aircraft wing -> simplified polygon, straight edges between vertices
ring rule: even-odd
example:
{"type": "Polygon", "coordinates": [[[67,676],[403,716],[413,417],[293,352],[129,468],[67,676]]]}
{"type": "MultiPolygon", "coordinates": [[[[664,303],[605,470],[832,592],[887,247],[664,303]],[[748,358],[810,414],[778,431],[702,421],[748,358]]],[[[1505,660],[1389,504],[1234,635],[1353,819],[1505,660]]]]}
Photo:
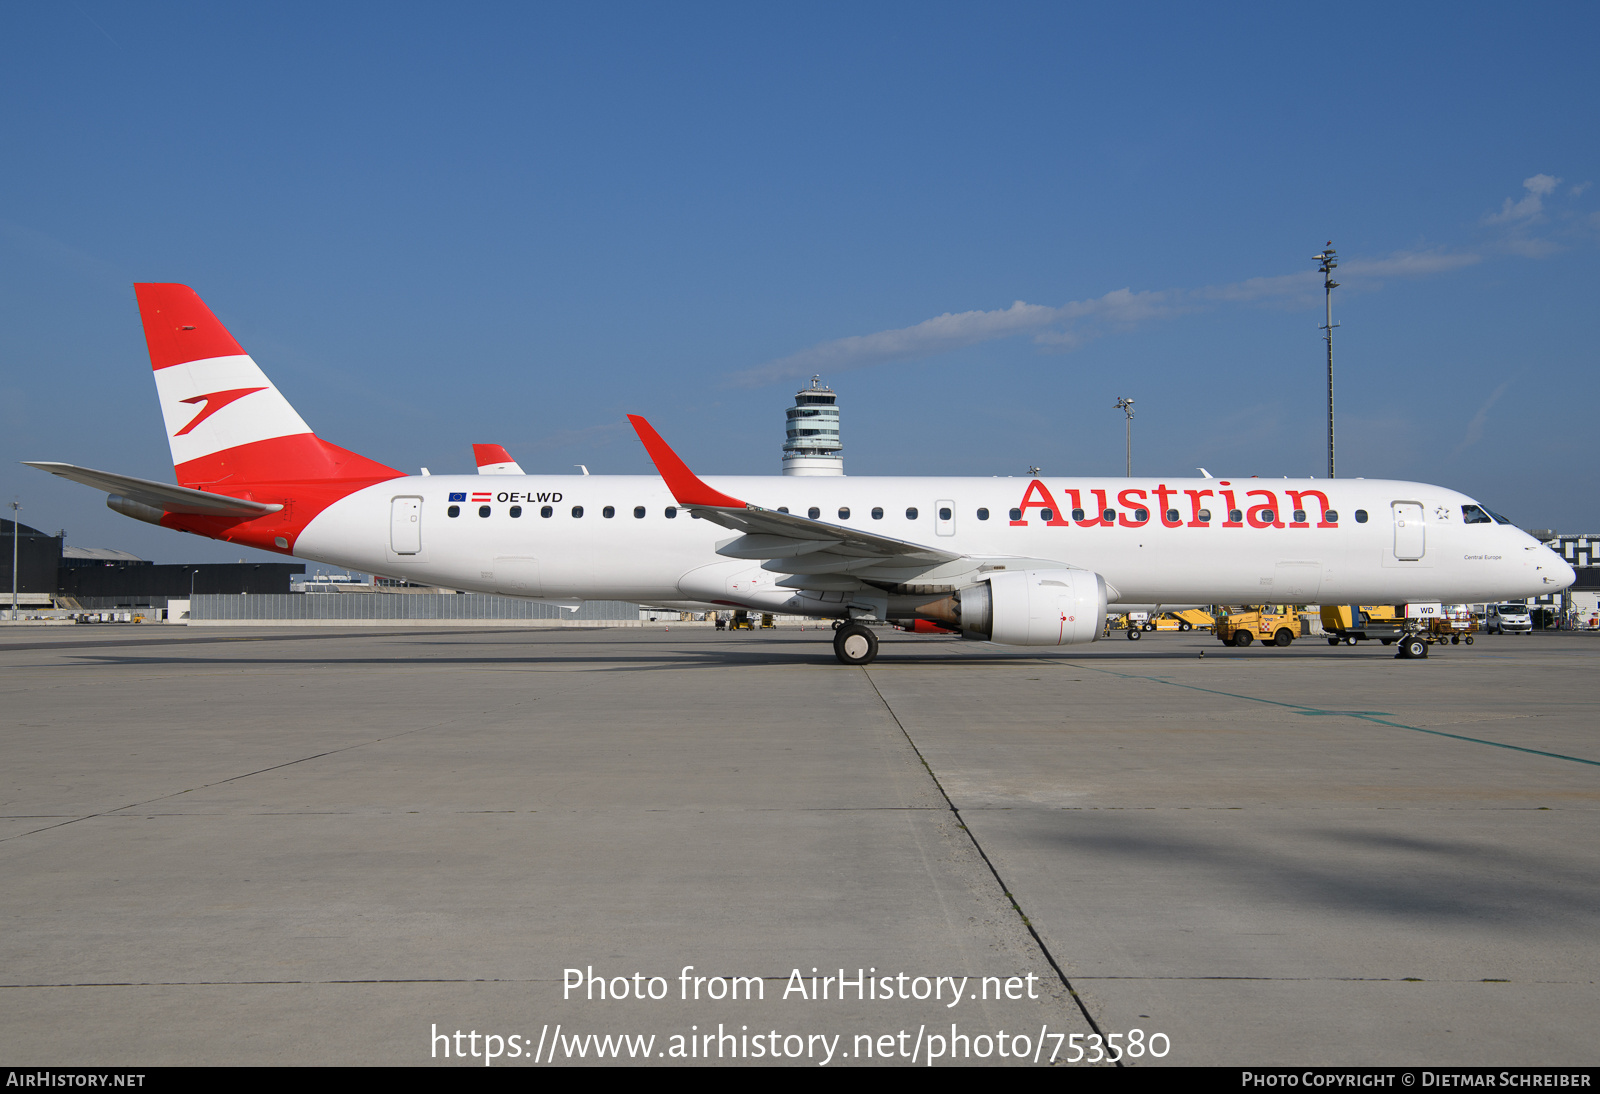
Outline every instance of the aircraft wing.
{"type": "Polygon", "coordinates": [[[867,571],[882,569],[899,571],[927,569],[964,558],[957,553],[763,508],[723,494],[700,481],[642,416],[628,416],[676,501],[695,515],[744,534],[720,547],[718,553],[731,558],[763,560],[763,569],[797,576],[780,583],[792,587],[823,587],[846,575],[870,576],[867,571]]]}
{"type": "Polygon", "coordinates": [[[214,516],[256,517],[283,509],[282,504],[268,504],[61,463],[22,461],[27,465],[53,474],[169,513],[214,516]]]}

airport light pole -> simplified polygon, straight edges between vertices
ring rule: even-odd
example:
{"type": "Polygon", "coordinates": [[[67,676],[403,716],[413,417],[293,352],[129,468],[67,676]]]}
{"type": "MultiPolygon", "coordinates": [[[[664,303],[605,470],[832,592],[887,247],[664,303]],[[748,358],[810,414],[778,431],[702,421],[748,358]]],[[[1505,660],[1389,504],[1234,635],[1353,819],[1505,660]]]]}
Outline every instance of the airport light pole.
{"type": "Polygon", "coordinates": [[[1327,358],[1327,423],[1328,453],[1327,474],[1330,479],[1335,478],[1334,390],[1333,381],[1333,330],[1336,325],[1331,322],[1331,291],[1340,284],[1332,279],[1331,273],[1337,266],[1336,253],[1330,241],[1324,251],[1313,257],[1320,263],[1318,270],[1324,274],[1325,302],[1325,324],[1321,329],[1325,331],[1327,358]]]}
{"type": "Polygon", "coordinates": [[[1131,425],[1134,415],[1133,407],[1134,403],[1133,399],[1118,396],[1115,407],[1124,411],[1126,416],[1125,434],[1126,446],[1126,476],[1131,478],[1131,425]]]}
{"type": "Polygon", "coordinates": [[[17,519],[20,503],[14,500],[10,505],[13,510],[13,552],[11,606],[11,621],[16,621],[18,617],[18,563],[19,553],[18,549],[19,527],[17,519]]]}

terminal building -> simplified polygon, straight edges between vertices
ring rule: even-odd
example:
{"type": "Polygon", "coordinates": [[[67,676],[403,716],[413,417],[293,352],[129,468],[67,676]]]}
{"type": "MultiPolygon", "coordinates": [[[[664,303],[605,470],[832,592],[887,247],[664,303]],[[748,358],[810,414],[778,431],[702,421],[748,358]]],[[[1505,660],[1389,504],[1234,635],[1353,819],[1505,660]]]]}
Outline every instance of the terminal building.
{"type": "Polygon", "coordinates": [[[13,534],[16,541],[18,607],[42,609],[55,608],[97,610],[127,608],[167,609],[169,600],[185,600],[195,595],[290,593],[291,575],[304,574],[305,564],[267,562],[156,564],[125,551],[106,548],[80,548],[64,546],[65,532],[48,533],[0,519],[0,603],[9,610],[12,578],[13,534]]]}

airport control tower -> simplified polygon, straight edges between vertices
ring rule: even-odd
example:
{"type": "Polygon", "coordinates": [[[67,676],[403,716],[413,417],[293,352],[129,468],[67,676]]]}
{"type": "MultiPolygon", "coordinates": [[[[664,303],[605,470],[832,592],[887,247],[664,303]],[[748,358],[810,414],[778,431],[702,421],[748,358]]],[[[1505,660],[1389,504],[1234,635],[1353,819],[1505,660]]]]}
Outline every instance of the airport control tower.
{"type": "Polygon", "coordinates": [[[810,387],[797,392],[794,405],[787,410],[787,434],[783,449],[782,467],[784,475],[803,476],[840,476],[844,474],[841,450],[839,409],[835,392],[820,383],[820,377],[814,376],[810,387]]]}

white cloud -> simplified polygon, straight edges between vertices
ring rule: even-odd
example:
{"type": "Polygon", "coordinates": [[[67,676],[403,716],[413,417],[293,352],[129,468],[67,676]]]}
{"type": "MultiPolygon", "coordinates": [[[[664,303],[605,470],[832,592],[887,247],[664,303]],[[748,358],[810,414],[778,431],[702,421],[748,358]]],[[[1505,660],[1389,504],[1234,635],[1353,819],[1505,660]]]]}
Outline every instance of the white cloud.
{"type": "Polygon", "coordinates": [[[1508,380],[1495,389],[1470,421],[1464,432],[1462,442],[1455,448],[1455,454],[1459,455],[1465,449],[1481,440],[1484,433],[1489,412],[1498,400],[1502,397],[1513,381],[1508,380]]]}
{"type": "MultiPolygon", "coordinates": [[[[1127,287],[1057,307],[1015,301],[1009,308],[948,313],[905,327],[831,340],[731,375],[728,381],[735,387],[756,387],[818,373],[833,374],[899,361],[930,357],[983,342],[1011,337],[1032,331],[1034,344],[1067,353],[1113,330],[1126,330],[1153,320],[1163,319],[1222,303],[1253,303],[1288,301],[1320,295],[1321,276],[1315,269],[1195,289],[1136,292],[1127,287]]],[[[1434,250],[1395,253],[1385,258],[1349,260],[1340,270],[1354,289],[1364,278],[1427,276],[1477,263],[1479,254],[1434,250]]]]}
{"type": "Polygon", "coordinates": [[[1358,259],[1346,263],[1343,268],[1348,276],[1424,276],[1456,269],[1480,262],[1482,257],[1476,253],[1437,250],[1416,252],[1398,252],[1384,259],[1358,259]]]}
{"type": "Polygon", "coordinates": [[[534,440],[515,443],[514,447],[523,452],[541,452],[583,446],[594,448],[607,446],[619,436],[631,433],[632,424],[625,420],[554,432],[534,440]]]}
{"type": "Polygon", "coordinates": [[[1510,198],[1505,199],[1501,211],[1486,218],[1486,223],[1514,223],[1528,220],[1539,216],[1543,209],[1543,198],[1553,192],[1562,180],[1546,174],[1541,173],[1524,180],[1523,186],[1528,192],[1521,200],[1515,202],[1510,198]]]}
{"type": "Polygon", "coordinates": [[[1083,306],[1072,303],[1060,309],[1018,301],[1006,309],[943,314],[912,326],[828,341],[731,376],[734,386],[753,387],[818,372],[837,373],[905,359],[930,356],[982,342],[1034,330],[1060,320],[1069,310],[1083,306]]]}

